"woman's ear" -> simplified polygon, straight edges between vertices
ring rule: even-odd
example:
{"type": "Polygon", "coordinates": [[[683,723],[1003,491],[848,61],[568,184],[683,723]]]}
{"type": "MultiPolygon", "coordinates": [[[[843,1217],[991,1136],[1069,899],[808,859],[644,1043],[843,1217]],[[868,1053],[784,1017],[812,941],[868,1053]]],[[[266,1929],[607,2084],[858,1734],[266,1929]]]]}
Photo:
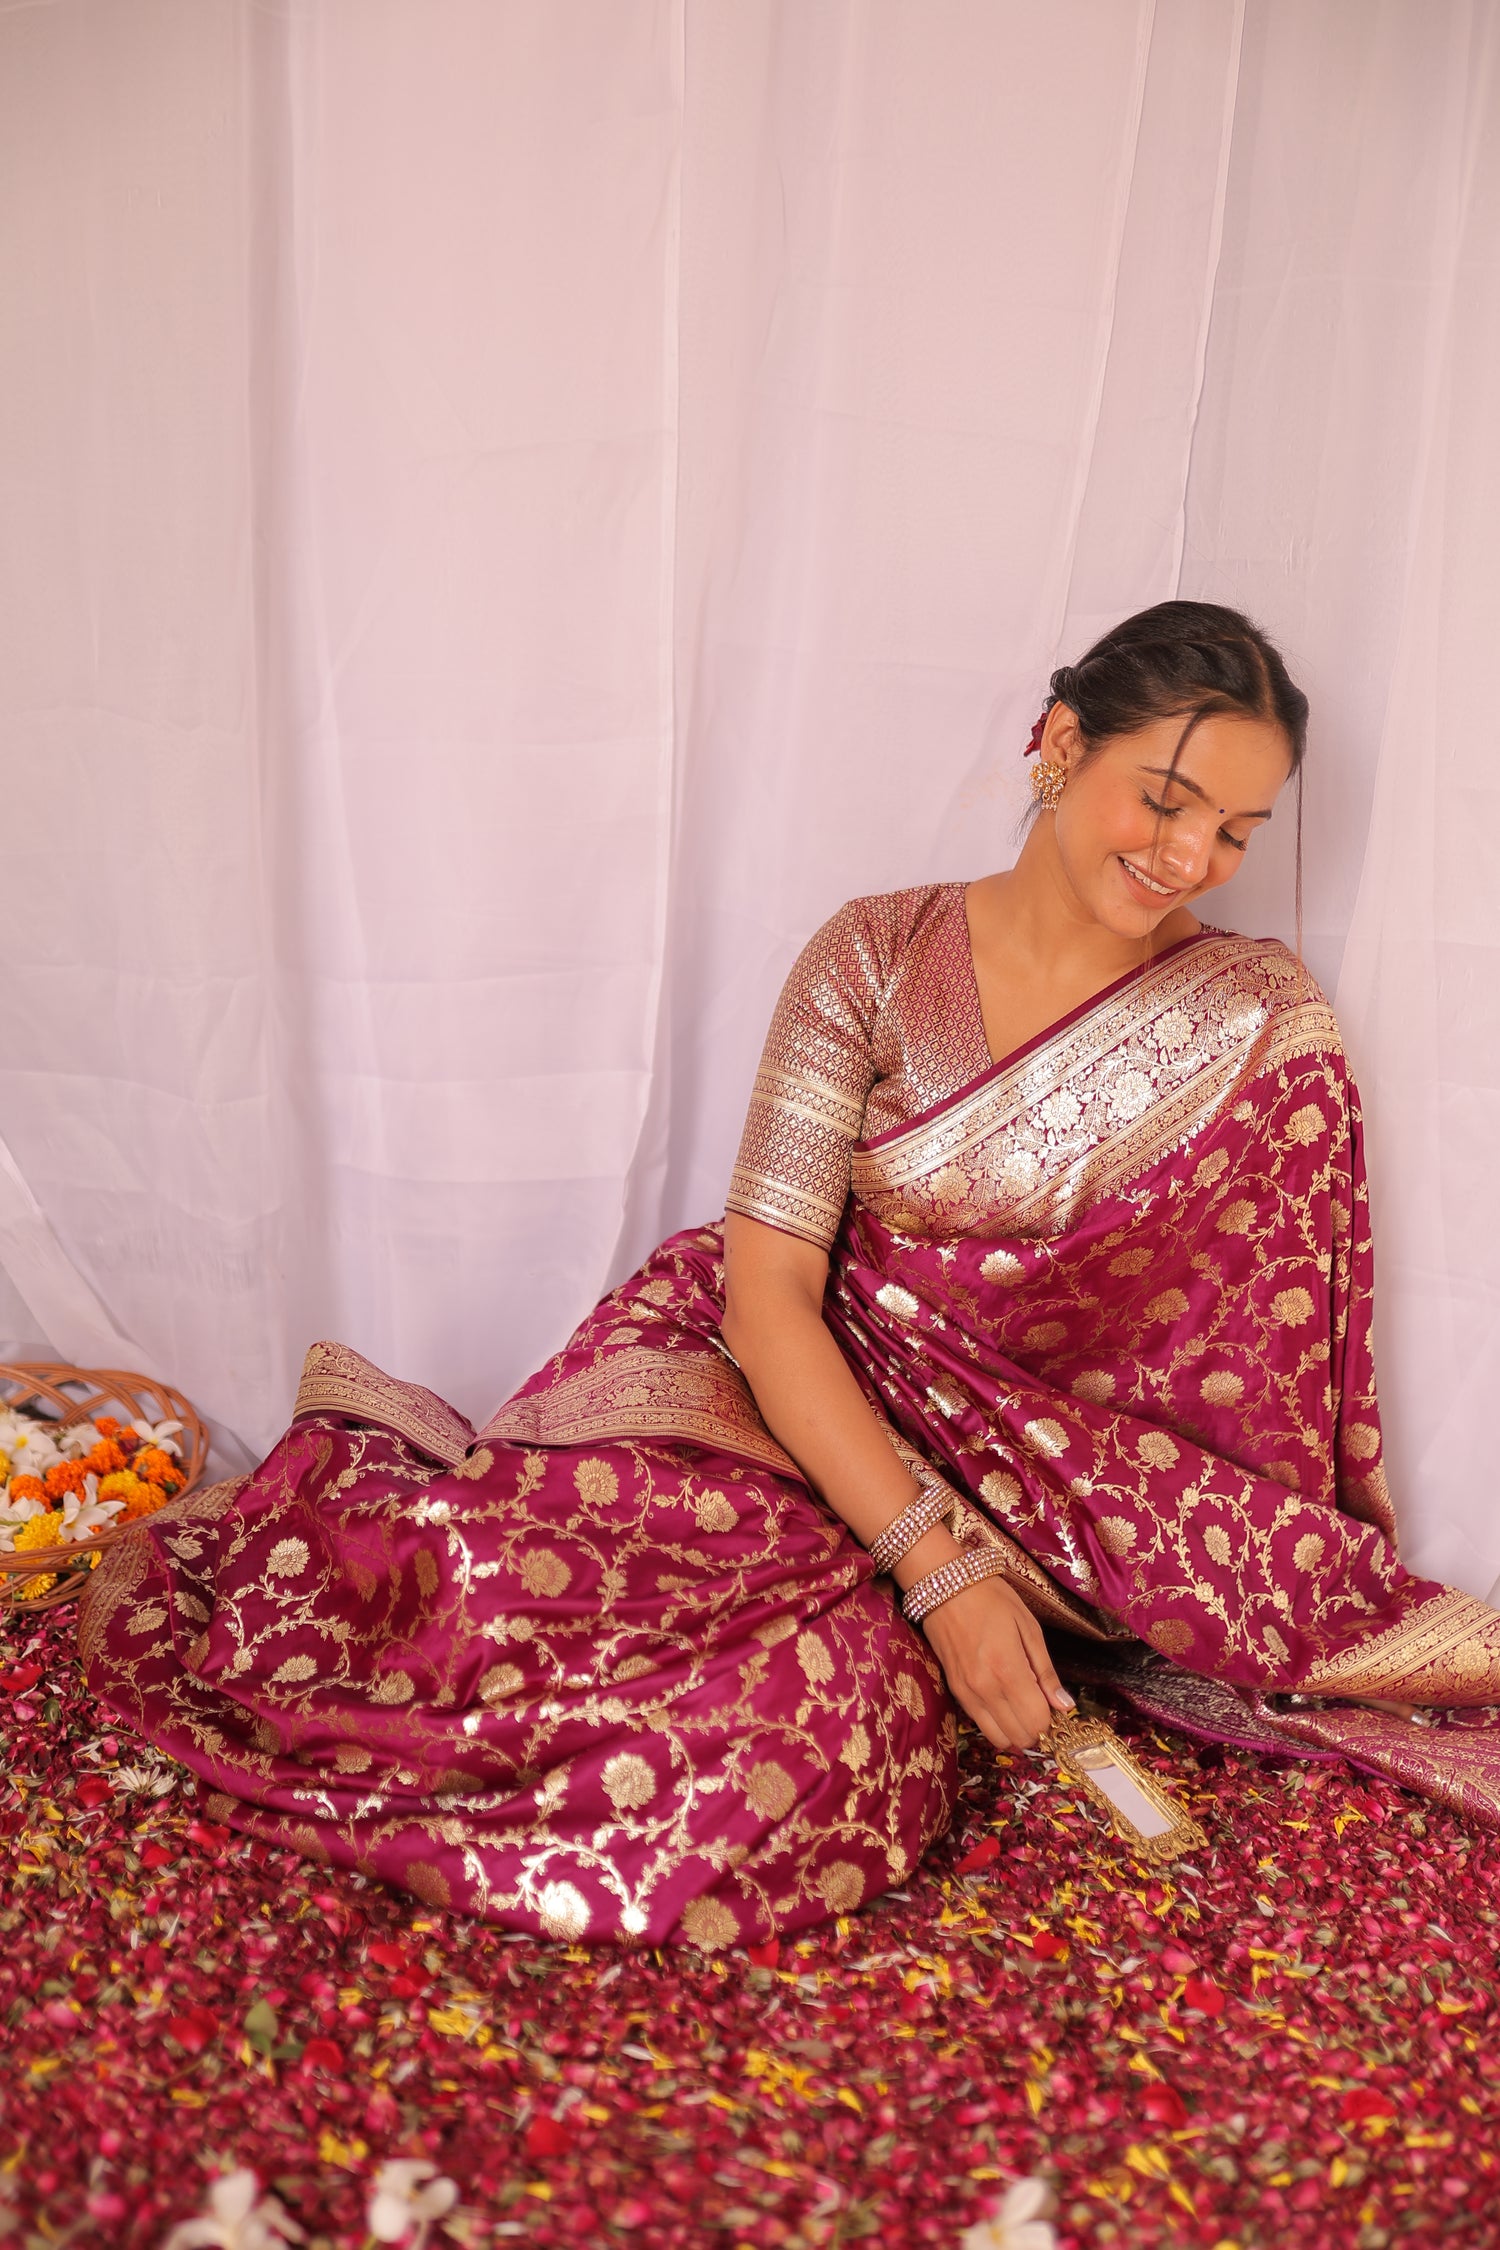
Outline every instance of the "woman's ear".
{"type": "Polygon", "coordinates": [[[1066,703],[1056,702],[1049,710],[1040,745],[1041,755],[1066,770],[1077,758],[1083,748],[1083,738],[1076,713],[1066,703]]]}

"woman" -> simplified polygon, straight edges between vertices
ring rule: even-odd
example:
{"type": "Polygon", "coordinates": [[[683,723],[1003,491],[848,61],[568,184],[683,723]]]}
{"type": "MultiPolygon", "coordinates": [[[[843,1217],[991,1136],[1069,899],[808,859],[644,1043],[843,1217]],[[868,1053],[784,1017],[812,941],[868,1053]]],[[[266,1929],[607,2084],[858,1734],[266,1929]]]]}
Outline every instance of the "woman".
{"type": "Polygon", "coordinates": [[[1200,925],[1192,905],[1228,880],[1302,764],[1307,706],[1272,645],[1234,611],[1177,601],[1132,618],[1060,673],[1032,741],[1038,814],[1013,871],[853,902],[814,937],[787,981],[757,1081],[724,1225],[669,1240],[477,1435],[449,1406],[331,1344],[313,1348],[290,1431],[257,1472],[151,1517],[95,1573],[80,1628],[92,1684],[110,1707],[206,1778],[213,1813],[257,1835],[404,1884],[425,1899],[559,1937],[746,1943],[855,1906],[904,1877],[950,1816],[957,1700],[994,1744],[1029,1748],[1068,1706],[1042,1627],[1075,1677],[1110,1678],[1149,1711],[1216,1738],[1344,1754],[1494,1819],[1500,1763],[1483,1728],[1413,1729],[1404,1700],[1458,1708],[1500,1701],[1500,1615],[1406,1572],[1396,1560],[1369,1349],[1371,1253],[1357,1103],[1328,1006],[1291,952],[1200,925]]]}

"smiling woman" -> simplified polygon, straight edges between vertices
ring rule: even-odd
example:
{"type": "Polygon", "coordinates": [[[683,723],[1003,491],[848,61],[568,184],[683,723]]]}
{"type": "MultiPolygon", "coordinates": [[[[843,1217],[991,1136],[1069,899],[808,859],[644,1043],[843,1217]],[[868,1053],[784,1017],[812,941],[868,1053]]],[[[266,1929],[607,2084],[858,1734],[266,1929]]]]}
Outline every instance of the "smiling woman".
{"type": "Polygon", "coordinates": [[[1370,1350],[1371,1262],[1359,1108],[1330,1008],[1293,952],[1203,926],[1192,908],[1232,874],[1302,760],[1307,708],[1270,643],[1231,611],[1177,602],[1130,620],[1054,682],[1037,731],[1040,812],[1010,872],[852,901],[812,939],[785,985],[758,1076],[723,1223],[673,1237],[479,1433],[441,1400],[331,1343],[313,1348],[290,1431],[253,1476],[163,1508],[107,1556],[84,1600],[82,1650],[106,1703],[205,1777],[214,1818],[405,1885],[423,1899],[558,1937],[745,1943],[854,1907],[904,1876],[949,1815],[955,1783],[953,1697],[996,1746],[1034,1746],[1073,1701],[1057,1674],[1109,1679],[1147,1708],[1221,1740],[1338,1752],[1491,1820],[1500,1819],[1500,1753],[1485,1724],[1416,1731],[1400,1699],[1453,1710],[1500,1704],[1500,1616],[1403,1569],[1395,1553],[1370,1350]]]}

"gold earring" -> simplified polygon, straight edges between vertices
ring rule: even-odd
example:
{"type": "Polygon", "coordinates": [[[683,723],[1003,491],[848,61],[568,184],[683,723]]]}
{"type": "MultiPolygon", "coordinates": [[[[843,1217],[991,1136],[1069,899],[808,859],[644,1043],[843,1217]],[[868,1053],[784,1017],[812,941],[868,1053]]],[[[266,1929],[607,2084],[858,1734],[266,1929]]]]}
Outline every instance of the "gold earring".
{"type": "Polygon", "coordinates": [[[1044,811],[1055,811],[1067,785],[1066,769],[1041,756],[1032,771],[1031,782],[1033,796],[1039,808],[1044,811]]]}

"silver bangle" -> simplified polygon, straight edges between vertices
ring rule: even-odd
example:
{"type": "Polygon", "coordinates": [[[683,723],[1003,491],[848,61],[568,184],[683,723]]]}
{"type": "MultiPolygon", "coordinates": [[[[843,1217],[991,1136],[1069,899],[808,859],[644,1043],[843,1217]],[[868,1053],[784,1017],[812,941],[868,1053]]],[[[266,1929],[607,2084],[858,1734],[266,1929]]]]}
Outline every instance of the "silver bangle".
{"type": "Polygon", "coordinates": [[[909,1623],[918,1624],[932,1611],[967,1587],[987,1577],[1001,1573],[1007,1568],[1003,1549],[984,1545],[969,1548],[918,1581],[906,1592],[902,1604],[903,1614],[909,1623]]]}
{"type": "Polygon", "coordinates": [[[912,1471],[919,1485],[918,1495],[893,1518],[871,1544],[869,1551],[876,1574],[889,1574],[927,1533],[952,1517],[958,1498],[935,1472],[912,1471]]]}

